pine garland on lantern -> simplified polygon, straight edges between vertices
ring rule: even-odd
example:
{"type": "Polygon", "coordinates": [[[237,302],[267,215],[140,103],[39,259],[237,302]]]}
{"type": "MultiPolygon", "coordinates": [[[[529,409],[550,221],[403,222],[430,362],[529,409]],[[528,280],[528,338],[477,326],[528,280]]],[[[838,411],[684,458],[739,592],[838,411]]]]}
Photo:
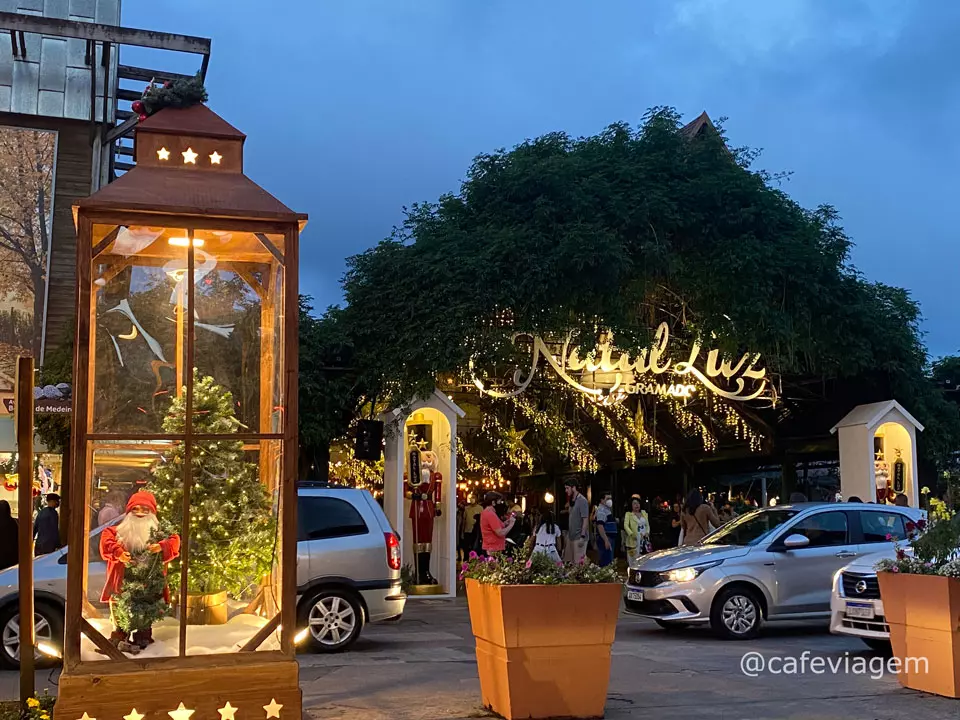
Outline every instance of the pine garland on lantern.
{"type": "MultiPolygon", "coordinates": [[[[211,376],[201,377],[194,369],[193,432],[197,434],[224,434],[223,439],[198,441],[192,447],[192,484],[190,492],[190,508],[188,588],[191,592],[212,593],[225,590],[235,599],[242,597],[272,568],[276,547],[276,524],[273,516],[271,498],[260,480],[257,464],[245,460],[243,442],[230,437],[242,426],[235,416],[233,394],[218,385],[211,376]]],[[[157,498],[159,516],[170,519],[175,527],[182,527],[183,483],[185,447],[178,442],[165,458],[153,468],[150,489],[157,498]]],[[[162,426],[164,433],[181,434],[185,427],[185,393],[173,401],[162,426]]]]}
{"type": "Polygon", "coordinates": [[[172,81],[168,81],[158,86],[153,80],[145,90],[140,100],[134,101],[131,105],[132,111],[138,114],[140,122],[160,110],[167,107],[180,108],[190,107],[207,101],[208,95],[199,72],[196,76],[189,78],[182,78],[172,81]]]}

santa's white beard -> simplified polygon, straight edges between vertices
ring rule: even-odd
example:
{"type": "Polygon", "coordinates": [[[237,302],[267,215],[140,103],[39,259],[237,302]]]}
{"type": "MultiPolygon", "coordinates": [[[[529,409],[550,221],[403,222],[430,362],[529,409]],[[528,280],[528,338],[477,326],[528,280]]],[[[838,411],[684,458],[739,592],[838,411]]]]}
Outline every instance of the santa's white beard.
{"type": "Polygon", "coordinates": [[[147,546],[152,531],[159,527],[157,516],[151,513],[139,518],[132,513],[127,513],[123,519],[117,526],[117,538],[126,551],[132,553],[140,552],[147,546]]]}

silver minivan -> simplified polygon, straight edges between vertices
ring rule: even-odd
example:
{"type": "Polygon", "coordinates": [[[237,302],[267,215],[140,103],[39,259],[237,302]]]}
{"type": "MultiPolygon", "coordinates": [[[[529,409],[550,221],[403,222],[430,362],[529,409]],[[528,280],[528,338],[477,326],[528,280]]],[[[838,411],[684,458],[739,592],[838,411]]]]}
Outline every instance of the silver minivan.
{"type": "Polygon", "coordinates": [[[832,582],[836,572],[859,556],[878,552],[889,535],[897,537],[907,522],[922,518],[922,510],[865,503],[805,503],[755,510],[733,520],[705,537],[699,544],[658,551],[640,558],[629,570],[625,590],[625,611],[654,619],[663,627],[672,628],[689,624],[708,624],[719,636],[729,639],[747,639],[757,636],[764,621],[818,619],[829,620],[832,582]]]}
{"type": "MultiPolygon", "coordinates": [[[[357,639],[364,624],[399,619],[405,607],[406,596],[401,587],[400,541],[380,506],[368,491],[320,484],[298,487],[297,627],[309,629],[304,643],[318,653],[343,651],[357,639]]],[[[37,641],[59,645],[62,639],[66,582],[67,547],[34,560],[35,604],[35,628],[37,641]]],[[[0,667],[18,667],[20,653],[17,567],[0,572],[0,667]]],[[[107,567],[101,562],[89,562],[88,578],[92,603],[97,604],[107,567]]],[[[90,534],[90,558],[97,557],[101,527],[90,534]]]]}

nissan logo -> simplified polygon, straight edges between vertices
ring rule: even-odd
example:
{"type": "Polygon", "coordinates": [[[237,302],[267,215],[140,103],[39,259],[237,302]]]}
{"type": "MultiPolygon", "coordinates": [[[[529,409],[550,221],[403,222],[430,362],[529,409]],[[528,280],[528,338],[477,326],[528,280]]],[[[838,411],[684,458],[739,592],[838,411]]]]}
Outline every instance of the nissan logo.
{"type": "Polygon", "coordinates": [[[864,593],[867,589],[867,584],[865,580],[861,580],[856,583],[854,588],[856,593],[860,594],[864,593]]]}

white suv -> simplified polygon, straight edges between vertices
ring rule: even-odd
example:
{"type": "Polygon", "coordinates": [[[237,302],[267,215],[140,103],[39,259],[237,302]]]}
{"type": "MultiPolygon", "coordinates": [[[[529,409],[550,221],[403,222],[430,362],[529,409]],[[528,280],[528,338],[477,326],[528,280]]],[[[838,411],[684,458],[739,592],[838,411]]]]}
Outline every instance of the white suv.
{"type": "MultiPolygon", "coordinates": [[[[859,557],[838,571],[834,576],[831,599],[831,612],[830,629],[832,633],[857,637],[874,650],[885,652],[890,652],[889,627],[886,621],[875,567],[881,560],[895,558],[895,549],[892,542],[881,551],[859,557]]],[[[903,540],[900,530],[896,530],[890,535],[897,540],[903,540]]],[[[913,510],[914,522],[923,516],[922,511],[913,510]]]]}

